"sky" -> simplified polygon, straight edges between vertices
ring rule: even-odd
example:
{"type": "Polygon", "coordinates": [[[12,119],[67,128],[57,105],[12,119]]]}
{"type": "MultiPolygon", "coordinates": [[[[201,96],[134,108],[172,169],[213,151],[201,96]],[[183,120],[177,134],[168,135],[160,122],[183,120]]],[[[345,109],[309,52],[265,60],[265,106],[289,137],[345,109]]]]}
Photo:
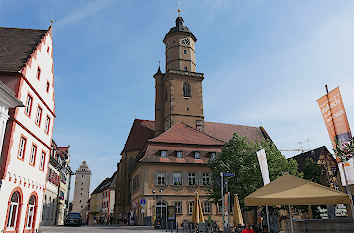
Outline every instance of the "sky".
{"type": "MultiPolygon", "coordinates": [[[[182,15],[185,23],[197,38],[196,53],[197,72],[205,73],[203,84],[204,116],[207,121],[264,127],[279,149],[308,148],[312,149],[325,145],[331,150],[329,137],[316,100],[325,94],[325,83],[331,90],[339,85],[350,124],[354,124],[354,1],[308,0],[289,1],[271,0],[181,0],[182,15]]],[[[54,62],[56,113],[53,138],[60,147],[70,145],[71,165],[74,172],[85,159],[92,172],[91,191],[105,178],[113,174],[133,122],[135,118],[154,120],[154,77],[160,60],[162,71],[165,65],[163,37],[176,23],[178,0],[55,0],[0,0],[0,26],[41,29],[48,29],[53,18],[54,62]]],[[[288,158],[295,152],[283,152],[288,158]]]]}

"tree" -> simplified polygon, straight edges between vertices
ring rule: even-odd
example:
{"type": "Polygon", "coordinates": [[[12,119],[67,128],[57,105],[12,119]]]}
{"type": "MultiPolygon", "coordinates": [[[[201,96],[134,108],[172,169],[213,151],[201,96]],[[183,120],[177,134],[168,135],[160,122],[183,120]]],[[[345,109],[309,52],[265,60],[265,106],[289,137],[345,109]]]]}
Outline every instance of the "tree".
{"type": "Polygon", "coordinates": [[[221,152],[215,159],[211,160],[209,164],[214,182],[209,191],[210,198],[216,203],[221,197],[220,182],[218,182],[220,176],[220,172],[230,172],[235,173],[235,177],[228,178],[228,186],[231,196],[238,194],[241,206],[245,206],[243,200],[245,197],[263,186],[263,182],[256,152],[262,148],[266,151],[269,170],[270,180],[272,181],[286,172],[290,174],[299,176],[297,169],[298,165],[296,161],[292,159],[286,159],[270,140],[266,140],[259,143],[250,142],[246,137],[241,137],[235,133],[233,137],[229,142],[224,145],[221,152]]]}
{"type": "Polygon", "coordinates": [[[314,161],[310,158],[306,158],[306,162],[303,171],[303,178],[310,181],[321,184],[321,178],[323,175],[322,168],[314,161]]]}

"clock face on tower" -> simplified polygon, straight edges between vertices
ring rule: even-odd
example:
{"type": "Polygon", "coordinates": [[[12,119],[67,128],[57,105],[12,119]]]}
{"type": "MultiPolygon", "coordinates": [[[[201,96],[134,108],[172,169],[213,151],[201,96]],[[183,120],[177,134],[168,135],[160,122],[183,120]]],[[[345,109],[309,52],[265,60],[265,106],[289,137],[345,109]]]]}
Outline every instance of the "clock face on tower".
{"type": "Polygon", "coordinates": [[[188,38],[182,38],[181,40],[181,44],[184,45],[190,45],[190,42],[188,38]]]}

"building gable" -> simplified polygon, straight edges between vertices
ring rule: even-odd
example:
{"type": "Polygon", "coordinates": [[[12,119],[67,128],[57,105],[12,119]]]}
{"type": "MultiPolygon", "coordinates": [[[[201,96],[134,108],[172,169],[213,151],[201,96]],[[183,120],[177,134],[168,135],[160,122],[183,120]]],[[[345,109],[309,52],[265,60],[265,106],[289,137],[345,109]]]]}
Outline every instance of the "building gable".
{"type": "Polygon", "coordinates": [[[23,29],[17,28],[8,28],[0,27],[0,72],[12,73],[16,73],[20,71],[26,64],[26,63],[30,58],[32,54],[36,49],[41,40],[46,34],[50,29],[46,30],[23,29]]]}

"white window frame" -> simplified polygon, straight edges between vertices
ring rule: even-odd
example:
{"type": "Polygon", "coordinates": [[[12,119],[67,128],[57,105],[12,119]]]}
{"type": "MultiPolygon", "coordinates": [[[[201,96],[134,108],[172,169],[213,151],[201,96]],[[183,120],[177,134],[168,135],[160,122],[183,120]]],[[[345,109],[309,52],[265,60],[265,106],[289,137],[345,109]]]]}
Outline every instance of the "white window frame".
{"type": "Polygon", "coordinates": [[[203,173],[202,178],[203,185],[210,185],[210,179],[211,181],[210,177],[210,173],[203,173]]]}
{"type": "Polygon", "coordinates": [[[27,139],[25,137],[21,136],[20,139],[19,150],[18,154],[18,158],[23,159],[24,157],[25,150],[26,144],[27,139]]]}
{"type": "Polygon", "coordinates": [[[25,112],[29,117],[30,115],[33,101],[33,97],[29,95],[28,94],[26,102],[25,112]]]}
{"type": "Polygon", "coordinates": [[[201,157],[200,156],[200,152],[199,151],[195,151],[194,154],[194,158],[196,159],[200,159],[201,157]]]}
{"type": "Polygon", "coordinates": [[[156,181],[158,185],[166,185],[166,176],[165,172],[158,172],[157,175],[156,179],[157,179],[156,181]]]}
{"type": "Polygon", "coordinates": [[[37,152],[37,147],[36,145],[32,145],[30,159],[30,163],[31,165],[35,165],[35,160],[37,152]]]}
{"type": "Polygon", "coordinates": [[[179,158],[183,158],[183,152],[181,151],[177,151],[176,153],[176,157],[179,158]]]}
{"type": "MultiPolygon", "coordinates": [[[[29,204],[28,207],[28,211],[27,218],[26,227],[27,229],[31,229],[33,225],[34,216],[35,204],[35,198],[34,200],[34,204],[29,204]]],[[[30,199],[35,197],[31,196],[30,199]]]]}
{"type": "Polygon", "coordinates": [[[178,201],[174,202],[174,203],[176,211],[176,214],[183,214],[182,209],[182,202],[181,201],[178,201]]]}
{"type": "Polygon", "coordinates": [[[189,201],[188,204],[188,214],[192,214],[193,212],[194,205],[194,201],[189,201]]]}
{"type": "Polygon", "coordinates": [[[204,201],[203,206],[203,213],[206,214],[211,214],[211,202],[208,201],[204,201]]]}
{"type": "Polygon", "coordinates": [[[49,116],[47,115],[46,119],[44,132],[47,134],[49,133],[50,124],[50,120],[51,120],[49,116]]]}
{"type": "Polygon", "coordinates": [[[41,122],[41,120],[43,109],[39,106],[38,105],[37,111],[35,123],[39,126],[40,126],[41,122]]]}
{"type": "Polygon", "coordinates": [[[182,174],[179,172],[175,172],[177,173],[173,173],[173,185],[180,186],[178,185],[182,185],[182,174]]]}
{"type": "Polygon", "coordinates": [[[160,156],[163,158],[167,158],[167,151],[165,150],[161,150],[160,152],[160,156]]]}
{"type": "Polygon", "coordinates": [[[218,213],[222,213],[222,202],[220,199],[217,204],[217,209],[218,213]]]}
{"type": "Polygon", "coordinates": [[[11,201],[10,203],[8,217],[7,221],[8,220],[6,228],[6,230],[14,230],[16,226],[18,214],[19,214],[19,195],[21,195],[17,192],[13,193],[12,195],[14,195],[16,193],[17,193],[17,202],[13,202],[11,201]],[[12,223],[10,222],[13,222],[13,226],[9,225],[12,223]],[[14,217],[14,221],[12,221],[13,215],[14,217]]]}
{"type": "Polygon", "coordinates": [[[197,184],[196,181],[196,173],[193,172],[189,172],[188,175],[188,184],[191,185],[196,185],[197,184]]]}
{"type": "Polygon", "coordinates": [[[40,165],[40,170],[44,170],[44,166],[46,154],[45,150],[44,152],[43,150],[41,154],[40,165]]]}

